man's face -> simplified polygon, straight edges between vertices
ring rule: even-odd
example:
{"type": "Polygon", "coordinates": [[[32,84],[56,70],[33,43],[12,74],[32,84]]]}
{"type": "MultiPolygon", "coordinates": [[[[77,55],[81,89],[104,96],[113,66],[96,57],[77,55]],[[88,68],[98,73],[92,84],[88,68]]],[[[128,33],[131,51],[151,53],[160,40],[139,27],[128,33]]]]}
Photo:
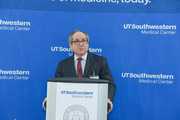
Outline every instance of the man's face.
{"type": "Polygon", "coordinates": [[[89,46],[88,41],[87,43],[87,39],[84,33],[81,32],[77,32],[73,34],[72,39],[72,44],[69,44],[70,48],[74,53],[75,54],[79,57],[83,56],[88,50],[89,46]]]}

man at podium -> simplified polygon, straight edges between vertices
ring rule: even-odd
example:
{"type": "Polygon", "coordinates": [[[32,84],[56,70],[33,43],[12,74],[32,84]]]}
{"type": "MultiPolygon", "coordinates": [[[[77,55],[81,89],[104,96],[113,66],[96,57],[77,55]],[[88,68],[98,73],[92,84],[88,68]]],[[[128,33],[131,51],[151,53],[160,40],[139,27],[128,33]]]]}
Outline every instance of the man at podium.
{"type": "MultiPolygon", "coordinates": [[[[88,51],[89,45],[89,38],[88,34],[82,31],[78,30],[76,30],[69,35],[68,41],[70,48],[74,53],[74,55],[65,59],[60,62],[59,63],[56,70],[55,77],[81,77],[90,78],[107,80],[109,81],[108,88],[108,113],[112,111],[113,107],[113,101],[115,93],[116,88],[114,82],[111,72],[108,66],[108,64],[106,58],[103,57],[98,55],[93,54],[88,51]]],[[[46,97],[43,103],[43,108],[46,109],[45,107],[46,97]]]]}

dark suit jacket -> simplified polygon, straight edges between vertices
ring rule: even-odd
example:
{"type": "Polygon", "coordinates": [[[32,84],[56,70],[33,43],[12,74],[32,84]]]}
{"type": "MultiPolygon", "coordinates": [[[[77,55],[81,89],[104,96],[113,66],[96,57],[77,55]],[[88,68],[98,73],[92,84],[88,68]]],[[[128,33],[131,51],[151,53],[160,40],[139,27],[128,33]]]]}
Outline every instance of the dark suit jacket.
{"type": "MultiPolygon", "coordinates": [[[[99,79],[107,80],[109,81],[108,90],[108,98],[113,102],[115,91],[116,89],[113,78],[112,77],[111,71],[109,69],[108,64],[106,58],[105,58],[101,56],[96,55],[89,52],[88,53],[85,68],[84,72],[83,77],[88,78],[93,75],[93,71],[95,71],[95,74],[99,76],[99,79]]],[[[67,58],[60,62],[59,62],[58,66],[56,70],[55,77],[77,77],[75,69],[74,60],[74,56],[70,56],[72,57],[67,58]]]]}

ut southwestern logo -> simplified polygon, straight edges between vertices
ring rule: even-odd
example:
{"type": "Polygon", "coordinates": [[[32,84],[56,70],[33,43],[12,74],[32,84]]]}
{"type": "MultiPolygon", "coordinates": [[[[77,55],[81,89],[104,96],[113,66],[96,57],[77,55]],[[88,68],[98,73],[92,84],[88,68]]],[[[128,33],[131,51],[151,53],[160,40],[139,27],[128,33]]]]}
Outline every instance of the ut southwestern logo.
{"type": "Polygon", "coordinates": [[[144,84],[142,83],[151,84],[157,84],[164,85],[162,84],[167,85],[172,85],[174,82],[174,75],[158,74],[154,74],[140,73],[141,74],[137,73],[139,74],[135,73],[123,73],[121,74],[122,78],[124,78],[128,80],[132,79],[136,79],[134,80],[138,79],[139,83],[144,84]]]}
{"type": "Polygon", "coordinates": [[[142,25],[138,24],[140,25],[136,24],[124,24],[123,27],[124,29],[129,30],[140,30],[141,34],[154,34],[159,35],[157,34],[164,35],[174,35],[176,32],[176,25],[164,25],[166,24],[157,25],[141,24],[142,25]]]}
{"type": "Polygon", "coordinates": [[[73,94],[76,95],[93,95],[93,92],[89,92],[85,91],[84,92],[74,91],[61,91],[61,95],[62,94],[70,95],[68,94],[73,95],[73,94]]]}
{"type": "MultiPolygon", "coordinates": [[[[51,51],[54,52],[68,53],[69,56],[72,56],[73,54],[72,50],[70,48],[66,47],[61,47],[53,46],[55,47],[51,47],[51,51]]],[[[102,51],[102,49],[100,48],[89,48],[89,51],[92,53],[96,53],[97,55],[101,55],[102,51]]]]}
{"type": "Polygon", "coordinates": [[[31,23],[29,21],[25,22],[26,21],[13,20],[15,21],[8,20],[4,20],[0,19],[0,30],[7,31],[15,31],[13,30],[18,31],[30,31],[30,29],[31,23]]]}
{"type": "Polygon", "coordinates": [[[4,80],[28,80],[30,75],[30,71],[15,70],[4,70],[0,69],[0,81],[1,79],[4,80]]]}
{"type": "Polygon", "coordinates": [[[154,25],[144,24],[140,25],[136,24],[125,24],[123,25],[124,29],[145,29],[152,30],[150,29],[155,30],[153,29],[159,30],[163,30],[161,29],[168,30],[176,30],[176,25],[164,25],[166,24],[160,25],[154,25]]]}

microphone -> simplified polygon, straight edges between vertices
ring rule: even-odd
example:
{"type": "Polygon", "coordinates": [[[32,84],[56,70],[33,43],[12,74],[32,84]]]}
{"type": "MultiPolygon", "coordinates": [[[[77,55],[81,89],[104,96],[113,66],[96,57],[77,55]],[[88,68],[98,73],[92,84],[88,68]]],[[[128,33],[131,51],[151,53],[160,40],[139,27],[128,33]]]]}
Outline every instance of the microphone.
{"type": "Polygon", "coordinates": [[[81,75],[82,71],[82,68],[79,68],[79,77],[82,77],[82,73],[81,75]]]}

